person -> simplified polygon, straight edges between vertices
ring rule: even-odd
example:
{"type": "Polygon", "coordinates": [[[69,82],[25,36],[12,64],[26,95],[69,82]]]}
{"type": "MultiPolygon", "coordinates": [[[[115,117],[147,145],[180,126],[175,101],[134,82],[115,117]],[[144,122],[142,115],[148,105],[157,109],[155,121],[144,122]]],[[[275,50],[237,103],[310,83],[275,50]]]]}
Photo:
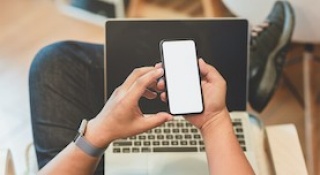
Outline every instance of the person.
{"type": "MultiPolygon", "coordinates": [[[[82,119],[94,120],[95,116],[101,116],[101,109],[104,108],[104,80],[103,45],[76,41],[63,41],[52,44],[41,49],[35,57],[30,68],[29,79],[30,102],[32,129],[38,164],[40,170],[49,163],[57,165],[60,159],[76,150],[73,143],[68,144],[74,139],[82,119]]],[[[274,63],[277,59],[284,60],[284,49],[288,44],[290,40],[289,34],[293,28],[287,30],[283,30],[285,22],[292,21],[292,13],[285,13],[284,10],[285,3],[277,3],[275,10],[272,10],[266,24],[261,26],[254,30],[255,36],[251,45],[250,50],[251,59],[250,64],[250,68],[249,93],[256,94],[254,90],[259,90],[259,86],[253,86],[257,88],[250,88],[253,82],[259,84],[262,80],[265,82],[269,79],[260,75],[270,73],[270,68],[279,65],[275,63],[266,68],[267,62],[274,63]],[[285,41],[286,44],[278,47],[279,40],[282,36],[286,36],[285,41]],[[266,43],[269,47],[264,47],[266,43]]],[[[103,156],[98,160],[88,160],[91,166],[97,166],[94,174],[103,174],[104,170],[104,161],[103,156]]],[[[266,99],[263,103],[258,103],[262,96],[257,96],[257,103],[260,107],[265,105],[266,99]]],[[[216,164],[217,159],[209,164],[216,164]]],[[[93,123],[89,121],[89,126],[93,123]]],[[[250,96],[254,99],[254,95],[250,96]]]]}
{"type": "MultiPolygon", "coordinates": [[[[147,131],[172,119],[170,114],[163,112],[146,116],[141,111],[138,103],[140,98],[144,97],[151,100],[156,98],[159,91],[162,100],[166,102],[166,95],[164,91],[165,86],[162,78],[158,83],[157,80],[163,76],[163,72],[162,65],[158,64],[154,67],[144,67],[135,69],[127,78],[124,83],[115,90],[103,108],[96,117],[89,120],[84,137],[88,142],[97,147],[106,149],[111,142],[116,139],[125,138],[147,131]]],[[[210,174],[254,174],[252,169],[243,152],[235,136],[228,110],[225,103],[226,93],[226,82],[214,67],[205,63],[203,59],[199,59],[199,64],[204,101],[204,111],[200,114],[186,115],[185,118],[200,130],[204,140],[209,166],[210,174]]],[[[92,174],[94,171],[101,157],[94,157],[81,150],[72,142],[67,147],[40,170],[39,174],[66,174],[70,175],[75,174],[92,174]]]]}

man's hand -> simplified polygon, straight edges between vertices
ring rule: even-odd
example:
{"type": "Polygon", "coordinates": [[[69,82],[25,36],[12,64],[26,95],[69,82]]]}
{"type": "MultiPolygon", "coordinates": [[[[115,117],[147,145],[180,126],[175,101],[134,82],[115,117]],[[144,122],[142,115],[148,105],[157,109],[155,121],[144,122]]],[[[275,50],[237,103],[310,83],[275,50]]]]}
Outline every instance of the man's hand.
{"type": "Polygon", "coordinates": [[[155,90],[157,80],[163,75],[163,68],[147,67],[146,67],[136,69],[131,73],[123,84],[115,90],[101,112],[99,113],[97,117],[89,122],[87,131],[85,137],[93,144],[100,147],[106,147],[111,142],[116,139],[129,137],[144,132],[160,125],[167,121],[172,119],[171,115],[163,112],[146,116],[141,111],[138,103],[140,98],[144,97],[149,99],[153,99],[157,97],[155,90]]]}
{"type": "MultiPolygon", "coordinates": [[[[199,65],[201,76],[201,84],[204,101],[204,109],[203,113],[199,114],[191,115],[186,115],[185,118],[191,123],[201,130],[208,125],[215,121],[219,120],[219,116],[224,116],[226,115],[218,115],[221,113],[228,113],[225,102],[226,94],[226,82],[217,70],[209,64],[205,63],[203,59],[199,59],[199,65]]],[[[157,85],[157,88],[164,91],[165,85],[163,80],[160,80],[157,85]]],[[[165,91],[160,96],[162,100],[166,102],[167,99],[165,91]]],[[[156,67],[161,67],[161,64],[157,64],[156,67]]]]}

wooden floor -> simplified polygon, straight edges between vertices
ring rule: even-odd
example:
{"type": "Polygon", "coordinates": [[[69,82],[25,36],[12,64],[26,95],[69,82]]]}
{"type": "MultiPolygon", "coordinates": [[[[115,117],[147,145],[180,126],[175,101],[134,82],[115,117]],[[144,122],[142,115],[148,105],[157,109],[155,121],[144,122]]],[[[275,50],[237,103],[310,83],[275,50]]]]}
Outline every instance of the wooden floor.
{"type": "Polygon", "coordinates": [[[0,148],[9,148],[13,151],[13,156],[18,175],[24,174],[26,170],[25,151],[26,145],[32,142],[31,131],[29,102],[28,89],[28,70],[31,62],[34,56],[40,48],[53,42],[61,40],[78,40],[102,43],[104,42],[104,29],[100,26],[94,25],[65,16],[58,11],[52,1],[44,0],[1,0],[0,13],[0,127],[2,130],[0,133],[0,148]]]}
{"type": "MultiPolygon", "coordinates": [[[[60,13],[52,1],[44,0],[2,0],[0,8],[0,112],[0,127],[2,130],[0,133],[0,148],[8,147],[12,150],[18,174],[25,172],[26,167],[24,159],[24,150],[27,144],[32,142],[30,122],[30,116],[28,90],[28,70],[33,57],[40,48],[55,41],[64,40],[83,40],[81,41],[104,43],[104,29],[100,26],[95,25],[66,16],[60,13]]],[[[272,99],[267,107],[261,114],[257,114],[263,121],[265,125],[269,125],[287,123],[294,123],[297,127],[300,139],[303,149],[305,148],[304,139],[304,109],[287,85],[282,79],[272,99]]],[[[292,82],[297,89],[297,94],[302,95],[302,83],[301,62],[297,61],[296,63],[287,65],[285,69],[285,74],[292,82]]],[[[320,63],[314,62],[312,76],[314,80],[312,85],[315,90],[314,96],[319,95],[320,75],[320,63]]],[[[299,46],[295,45],[291,50],[288,60],[293,58],[297,58],[301,56],[301,50],[299,46]]],[[[318,108],[320,105],[319,96],[313,104],[318,108]]],[[[318,47],[316,53],[320,56],[318,47]]],[[[317,116],[320,114],[318,109],[317,116]]],[[[318,134],[318,141],[320,136],[318,134]]]]}

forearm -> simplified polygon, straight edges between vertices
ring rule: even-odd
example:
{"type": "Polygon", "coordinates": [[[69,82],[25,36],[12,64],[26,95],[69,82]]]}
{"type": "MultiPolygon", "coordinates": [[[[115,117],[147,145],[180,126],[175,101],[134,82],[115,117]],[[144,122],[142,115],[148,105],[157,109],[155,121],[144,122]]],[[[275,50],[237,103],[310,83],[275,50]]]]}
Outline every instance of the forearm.
{"type": "MultiPolygon", "coordinates": [[[[82,150],[73,142],[72,142],[64,149],[53,159],[44,167],[40,170],[38,174],[48,175],[52,174],[71,175],[86,175],[94,173],[99,162],[102,157],[94,157],[86,153],[82,150]]],[[[102,139],[98,136],[101,136],[101,132],[97,128],[94,123],[99,123],[94,119],[89,122],[84,137],[89,143],[97,147],[102,148],[106,148],[109,143],[110,143],[109,139],[102,139]]]]}
{"type": "Polygon", "coordinates": [[[73,143],[71,143],[53,159],[43,168],[40,170],[38,174],[43,175],[59,174],[62,175],[66,174],[67,175],[85,175],[92,174],[95,170],[100,159],[100,157],[98,158],[92,157],[86,154],[73,143]]]}
{"type": "Polygon", "coordinates": [[[222,175],[226,174],[230,175],[234,174],[241,175],[245,175],[254,174],[254,173],[241,148],[238,142],[236,137],[235,137],[231,121],[227,109],[214,118],[216,119],[210,123],[202,128],[201,131],[203,136],[207,154],[208,162],[209,166],[210,174],[218,175],[222,175]]]}

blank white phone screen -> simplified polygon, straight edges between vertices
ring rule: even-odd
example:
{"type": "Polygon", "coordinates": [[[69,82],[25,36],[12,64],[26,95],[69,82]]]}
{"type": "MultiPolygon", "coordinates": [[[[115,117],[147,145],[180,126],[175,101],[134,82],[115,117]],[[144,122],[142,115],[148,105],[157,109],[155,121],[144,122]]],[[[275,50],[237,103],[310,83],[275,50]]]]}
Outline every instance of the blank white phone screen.
{"type": "Polygon", "coordinates": [[[196,51],[195,42],[192,40],[165,40],[161,42],[162,48],[162,59],[164,67],[165,73],[165,77],[169,107],[170,113],[174,115],[183,114],[201,113],[203,110],[203,102],[202,97],[200,80],[200,76],[196,51]]]}

